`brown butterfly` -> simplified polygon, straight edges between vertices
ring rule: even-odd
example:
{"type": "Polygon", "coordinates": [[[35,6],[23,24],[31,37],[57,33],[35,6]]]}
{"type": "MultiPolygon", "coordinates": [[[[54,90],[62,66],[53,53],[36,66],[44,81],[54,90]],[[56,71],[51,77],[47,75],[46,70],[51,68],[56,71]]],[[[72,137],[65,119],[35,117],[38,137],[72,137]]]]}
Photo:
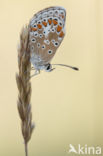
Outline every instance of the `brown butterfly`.
{"type": "MultiPolygon", "coordinates": [[[[29,39],[31,56],[30,60],[33,65],[34,69],[36,70],[34,75],[33,76],[38,74],[39,72],[40,74],[40,70],[44,70],[48,72],[50,72],[54,69],[50,63],[57,50],[61,43],[65,35],[65,28],[66,14],[66,10],[62,7],[50,7],[40,11],[34,15],[30,22],[30,35],[29,39]]],[[[62,64],[53,64],[55,65],[59,65],[69,67],[73,69],[78,70],[78,68],[62,64]]]]}

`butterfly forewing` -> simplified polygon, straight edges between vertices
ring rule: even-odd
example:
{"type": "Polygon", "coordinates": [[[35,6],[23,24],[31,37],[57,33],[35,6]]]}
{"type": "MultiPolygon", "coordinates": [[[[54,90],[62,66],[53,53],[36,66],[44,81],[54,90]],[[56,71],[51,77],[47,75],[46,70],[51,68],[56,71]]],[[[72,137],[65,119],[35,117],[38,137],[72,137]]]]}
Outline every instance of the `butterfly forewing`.
{"type": "Polygon", "coordinates": [[[34,15],[30,22],[30,41],[31,57],[31,61],[35,67],[42,66],[46,65],[44,64],[50,63],[50,62],[54,55],[57,49],[60,45],[65,35],[65,26],[66,12],[64,8],[60,7],[51,7],[43,10],[34,15]]]}

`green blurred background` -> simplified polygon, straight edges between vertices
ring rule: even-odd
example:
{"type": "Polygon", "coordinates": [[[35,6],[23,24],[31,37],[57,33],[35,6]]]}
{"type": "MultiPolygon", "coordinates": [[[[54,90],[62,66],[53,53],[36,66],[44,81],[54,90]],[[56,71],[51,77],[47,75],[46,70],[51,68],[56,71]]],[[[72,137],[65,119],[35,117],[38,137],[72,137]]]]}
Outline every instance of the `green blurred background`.
{"type": "Polygon", "coordinates": [[[66,27],[66,35],[61,45],[51,63],[63,63],[72,65],[80,68],[80,72],[73,71],[70,69],[59,67],[51,73],[42,72],[41,74],[33,78],[32,79],[32,97],[31,101],[32,105],[33,121],[35,122],[36,126],[29,144],[29,156],[68,156],[69,144],[73,144],[76,148],[77,144],[92,146],[103,146],[103,74],[103,4],[103,0],[14,0],[0,0],[0,73],[0,106],[1,104],[0,113],[0,156],[24,156],[24,150],[23,139],[21,134],[20,121],[16,105],[18,94],[15,78],[15,73],[18,72],[17,55],[17,46],[19,41],[19,37],[21,29],[26,23],[28,23],[33,14],[46,7],[51,6],[62,6],[67,10],[66,27]]]}

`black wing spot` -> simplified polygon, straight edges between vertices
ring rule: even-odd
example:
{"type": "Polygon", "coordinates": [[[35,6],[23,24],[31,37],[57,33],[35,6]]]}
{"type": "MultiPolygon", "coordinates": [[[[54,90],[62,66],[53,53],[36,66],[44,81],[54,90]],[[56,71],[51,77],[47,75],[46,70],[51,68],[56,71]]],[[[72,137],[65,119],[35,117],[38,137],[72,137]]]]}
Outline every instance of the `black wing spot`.
{"type": "Polygon", "coordinates": [[[52,28],[52,32],[55,32],[55,30],[56,29],[52,28]]]}
{"type": "Polygon", "coordinates": [[[37,43],[38,48],[40,48],[40,43],[37,43]]]}
{"type": "Polygon", "coordinates": [[[58,19],[56,18],[53,19],[56,21],[58,21],[58,19]]]}
{"type": "Polygon", "coordinates": [[[36,26],[38,25],[34,25],[34,28],[38,27],[36,26]]]}
{"type": "Polygon", "coordinates": [[[45,49],[45,45],[42,45],[42,49],[45,49]]]}
{"type": "Polygon", "coordinates": [[[41,24],[40,20],[39,22],[38,20],[38,24],[41,24]]]}
{"type": "Polygon", "coordinates": [[[34,46],[31,46],[31,50],[34,50],[34,46]]]}
{"type": "Polygon", "coordinates": [[[34,33],[36,34],[33,36],[37,37],[38,35],[38,33],[34,33]]]}
{"type": "Polygon", "coordinates": [[[53,44],[57,47],[59,44],[60,43],[56,42],[53,44]]]}
{"type": "Polygon", "coordinates": [[[48,54],[52,54],[52,50],[48,50],[48,54]]]}
{"type": "Polygon", "coordinates": [[[34,38],[31,39],[32,42],[36,42],[36,39],[34,38]]]}
{"type": "Polygon", "coordinates": [[[46,19],[45,19],[42,21],[46,22],[46,19]]]}
{"type": "Polygon", "coordinates": [[[59,25],[62,26],[62,23],[60,21],[59,25]]]}
{"type": "Polygon", "coordinates": [[[40,34],[40,37],[42,37],[42,34],[40,34]]]}

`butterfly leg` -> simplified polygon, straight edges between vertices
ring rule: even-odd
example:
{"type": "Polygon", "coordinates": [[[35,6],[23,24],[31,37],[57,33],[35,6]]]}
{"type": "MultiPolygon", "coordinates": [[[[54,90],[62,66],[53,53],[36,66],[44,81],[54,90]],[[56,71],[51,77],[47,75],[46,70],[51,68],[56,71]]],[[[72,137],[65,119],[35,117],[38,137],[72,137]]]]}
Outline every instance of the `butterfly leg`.
{"type": "Polygon", "coordinates": [[[40,74],[40,70],[36,70],[35,73],[28,78],[27,81],[31,79],[33,77],[39,74],[40,74]]]}
{"type": "MultiPolygon", "coordinates": [[[[35,70],[35,68],[33,67],[31,67],[31,70],[35,70]]],[[[26,74],[28,71],[23,72],[26,74]]],[[[29,71],[30,71],[30,70],[29,69],[29,71]]]]}
{"type": "Polygon", "coordinates": [[[35,70],[35,68],[33,67],[31,67],[31,70],[35,70]]]}
{"type": "Polygon", "coordinates": [[[40,74],[40,70],[36,70],[34,74],[29,77],[31,78],[39,74],[40,74]]]}
{"type": "Polygon", "coordinates": [[[57,68],[52,68],[50,71],[50,72],[54,70],[55,69],[57,68]]]}

